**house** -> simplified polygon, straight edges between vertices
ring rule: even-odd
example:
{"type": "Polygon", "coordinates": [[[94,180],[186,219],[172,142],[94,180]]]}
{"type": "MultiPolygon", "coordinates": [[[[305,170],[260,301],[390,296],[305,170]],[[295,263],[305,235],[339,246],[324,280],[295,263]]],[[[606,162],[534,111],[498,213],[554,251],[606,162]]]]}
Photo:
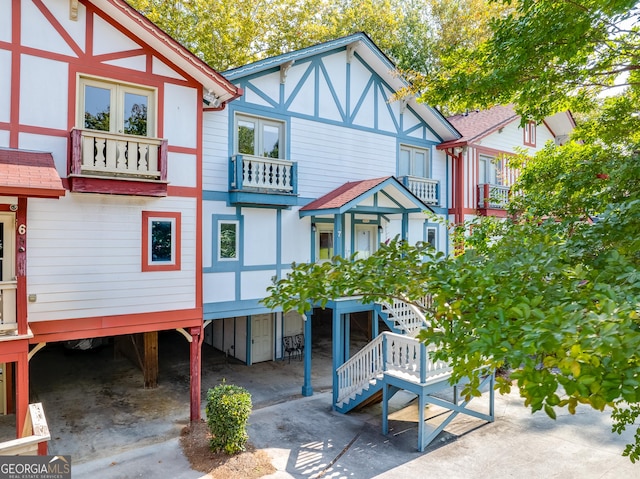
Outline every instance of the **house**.
{"type": "Polygon", "coordinates": [[[191,343],[191,418],[200,417],[199,353],[202,336],[202,109],[208,105],[219,109],[242,92],[121,0],[27,0],[0,2],[0,231],[2,259],[0,282],[0,362],[3,411],[15,411],[17,436],[21,434],[29,400],[29,359],[49,343],[135,335],[147,385],[153,385],[157,371],[157,332],[178,329],[191,343]]]}
{"type": "Polygon", "coordinates": [[[392,95],[407,84],[394,73],[394,65],[365,34],[359,33],[226,71],[223,75],[245,94],[222,111],[204,112],[203,236],[203,311],[205,323],[205,342],[248,364],[285,358],[295,347],[304,354],[305,376],[302,394],[311,395],[312,325],[323,323],[331,328],[334,368],[334,405],[339,409],[338,371],[355,351],[350,340],[353,323],[358,322],[371,340],[378,337],[380,321],[388,321],[391,308],[362,303],[358,298],[346,298],[328,303],[325,310],[316,309],[312,317],[304,318],[293,312],[271,311],[260,303],[269,285],[288,274],[292,263],[329,261],[334,255],[364,257],[373,253],[381,242],[398,236],[411,242],[428,241],[437,249],[447,252],[449,239],[445,230],[427,212],[446,218],[448,213],[449,158],[435,147],[461,136],[438,111],[409,97],[395,102],[392,95]]]}
{"type": "Polygon", "coordinates": [[[549,116],[540,124],[530,121],[521,126],[521,118],[514,110],[511,105],[494,107],[486,110],[472,111],[449,117],[450,123],[462,134],[461,138],[438,145],[437,149],[445,152],[451,160],[451,199],[450,208],[451,220],[458,224],[477,216],[507,216],[505,207],[509,200],[510,188],[517,177],[517,171],[508,167],[506,159],[510,156],[516,154],[517,150],[534,153],[542,149],[549,140],[562,145],[568,138],[575,125],[572,115],[568,111],[549,116]]]}

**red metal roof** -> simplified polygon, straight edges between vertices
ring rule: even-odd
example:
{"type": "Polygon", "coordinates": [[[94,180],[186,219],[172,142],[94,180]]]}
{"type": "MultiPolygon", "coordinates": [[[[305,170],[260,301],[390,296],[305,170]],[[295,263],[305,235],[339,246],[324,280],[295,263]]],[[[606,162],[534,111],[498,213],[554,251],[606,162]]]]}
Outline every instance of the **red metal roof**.
{"type": "Polygon", "coordinates": [[[379,185],[392,177],[388,176],[379,178],[346,183],[334,190],[304,206],[300,211],[340,208],[363,194],[379,185]]]}
{"type": "Polygon", "coordinates": [[[486,110],[473,111],[463,114],[453,116],[446,119],[462,134],[462,138],[443,143],[437,147],[440,149],[472,143],[515,120],[519,117],[510,104],[506,106],[496,106],[486,110]]]}
{"type": "Polygon", "coordinates": [[[6,149],[0,148],[0,195],[9,196],[18,196],[52,198],[57,198],[65,195],[65,190],[56,169],[51,153],[12,149],[6,149]]]}

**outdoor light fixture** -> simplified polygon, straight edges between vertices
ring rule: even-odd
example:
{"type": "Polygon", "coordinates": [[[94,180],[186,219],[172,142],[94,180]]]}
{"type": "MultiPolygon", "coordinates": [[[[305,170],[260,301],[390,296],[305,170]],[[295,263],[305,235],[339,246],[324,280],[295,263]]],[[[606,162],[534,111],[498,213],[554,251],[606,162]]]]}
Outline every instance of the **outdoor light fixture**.
{"type": "Polygon", "coordinates": [[[383,232],[383,227],[380,223],[378,226],[378,230],[380,234],[381,233],[383,232]]]}
{"type": "Polygon", "coordinates": [[[316,224],[314,223],[312,223],[311,226],[313,232],[316,232],[316,224]]]}

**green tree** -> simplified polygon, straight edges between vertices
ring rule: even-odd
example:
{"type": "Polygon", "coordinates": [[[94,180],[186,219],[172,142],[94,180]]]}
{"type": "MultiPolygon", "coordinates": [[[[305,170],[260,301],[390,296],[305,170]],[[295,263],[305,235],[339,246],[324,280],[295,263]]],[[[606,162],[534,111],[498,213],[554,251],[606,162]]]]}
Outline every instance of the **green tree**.
{"type": "Polygon", "coordinates": [[[447,105],[454,110],[461,111],[467,108],[483,107],[514,102],[524,117],[540,120],[549,115],[569,108],[577,112],[590,109],[598,94],[616,84],[637,87],[640,73],[640,26],[638,21],[639,11],[635,0],[616,0],[605,2],[601,0],[521,0],[511,2],[513,8],[494,18],[491,24],[492,35],[474,48],[461,47],[448,50],[442,57],[442,69],[416,80],[415,88],[424,93],[424,101],[436,105],[447,105]]]}
{"type": "Polygon", "coordinates": [[[400,69],[425,73],[437,69],[441,53],[459,44],[468,46],[486,38],[489,32],[488,21],[492,13],[509,7],[502,4],[490,4],[488,0],[327,0],[320,2],[316,0],[194,0],[188,1],[130,0],[129,3],[213,67],[222,71],[275,55],[292,51],[361,31],[367,33],[380,48],[395,61],[400,69]]]}

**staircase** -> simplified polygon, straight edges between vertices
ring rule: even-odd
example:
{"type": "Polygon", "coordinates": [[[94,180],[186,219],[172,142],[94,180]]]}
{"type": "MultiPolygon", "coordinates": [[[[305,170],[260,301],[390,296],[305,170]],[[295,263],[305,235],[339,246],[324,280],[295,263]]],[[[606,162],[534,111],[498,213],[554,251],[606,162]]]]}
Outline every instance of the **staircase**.
{"type": "MultiPolygon", "coordinates": [[[[335,404],[336,409],[341,412],[347,412],[370,400],[381,392],[385,373],[393,372],[395,376],[403,377],[412,382],[420,382],[419,366],[415,361],[420,352],[421,344],[415,337],[422,328],[429,324],[419,307],[396,298],[392,302],[381,303],[380,315],[393,333],[383,333],[369,343],[340,367],[337,371],[337,398],[335,404]]],[[[425,297],[421,303],[424,306],[430,303],[430,297],[425,297]]]]}
{"type": "MultiPolygon", "coordinates": [[[[428,322],[421,310],[414,305],[395,298],[392,302],[381,302],[381,317],[393,332],[414,338],[422,328],[428,326],[428,322]]],[[[423,307],[427,307],[431,304],[431,300],[430,296],[426,296],[420,302],[423,307]]]]}

